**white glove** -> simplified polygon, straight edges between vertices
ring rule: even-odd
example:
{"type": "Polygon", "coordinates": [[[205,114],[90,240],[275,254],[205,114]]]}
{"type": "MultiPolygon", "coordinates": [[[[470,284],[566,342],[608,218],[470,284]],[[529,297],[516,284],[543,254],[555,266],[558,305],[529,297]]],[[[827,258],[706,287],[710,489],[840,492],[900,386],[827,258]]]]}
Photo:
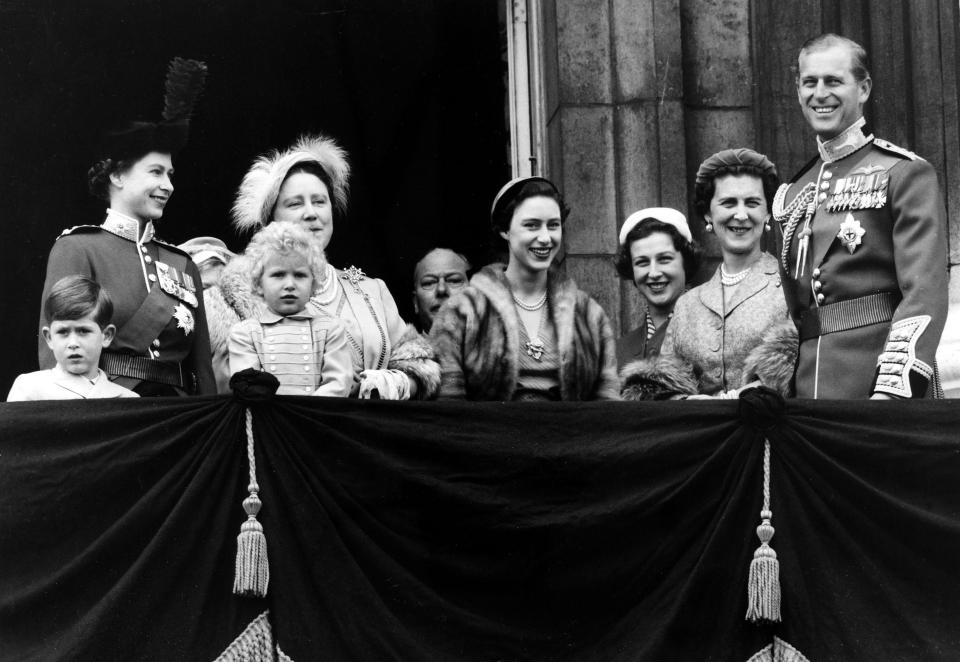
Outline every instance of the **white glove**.
{"type": "Polygon", "coordinates": [[[360,374],[360,384],[358,398],[366,399],[408,400],[410,396],[410,384],[409,379],[403,372],[393,369],[386,369],[376,370],[363,370],[360,374]]]}

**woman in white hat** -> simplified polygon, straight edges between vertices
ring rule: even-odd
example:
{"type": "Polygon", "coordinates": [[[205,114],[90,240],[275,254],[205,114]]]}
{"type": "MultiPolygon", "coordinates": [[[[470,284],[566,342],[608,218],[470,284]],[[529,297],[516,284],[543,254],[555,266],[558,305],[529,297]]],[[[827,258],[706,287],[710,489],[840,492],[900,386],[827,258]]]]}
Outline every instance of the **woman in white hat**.
{"type": "Polygon", "coordinates": [[[675,209],[658,207],[644,209],[631,214],[621,227],[616,265],[618,273],[622,279],[632,281],[645,301],[644,321],[640,326],[622,336],[617,343],[618,366],[622,367],[628,362],[658,355],[677,299],[685,292],[700,264],[701,252],[699,246],[695,243],[684,215],[675,209]]]}
{"type": "Polygon", "coordinates": [[[508,245],[508,264],[490,264],[479,271],[465,288],[443,305],[433,322],[430,338],[437,350],[442,370],[441,397],[475,400],[529,401],[619,399],[619,385],[616,373],[614,340],[609,320],[599,304],[553,267],[561,244],[563,223],[569,211],[555,185],[540,176],[514,179],[499,191],[491,209],[492,230],[508,245]]]}
{"type": "MultiPolygon", "coordinates": [[[[337,317],[344,323],[353,355],[356,378],[352,396],[400,399],[433,397],[439,385],[439,368],[429,344],[400,317],[395,301],[381,279],[369,277],[356,267],[340,270],[328,265],[320,290],[311,300],[308,310],[337,317]]],[[[323,249],[329,244],[336,223],[343,221],[347,206],[350,168],[344,151],[331,139],[318,135],[305,135],[287,150],[271,152],[257,159],[245,176],[238,191],[233,210],[234,226],[241,231],[254,231],[274,221],[292,221],[309,230],[323,249]]],[[[250,290],[244,257],[237,257],[226,267],[220,279],[217,304],[210,303],[211,344],[215,353],[219,345],[226,344],[232,324],[257,314],[262,304],[250,290]]]]}

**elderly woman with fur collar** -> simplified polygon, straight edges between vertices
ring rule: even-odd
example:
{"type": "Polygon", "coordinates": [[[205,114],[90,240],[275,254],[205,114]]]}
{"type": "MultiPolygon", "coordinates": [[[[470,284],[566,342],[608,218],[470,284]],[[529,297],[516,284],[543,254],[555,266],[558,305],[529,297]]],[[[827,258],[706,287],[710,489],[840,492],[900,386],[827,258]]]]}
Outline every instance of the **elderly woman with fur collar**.
{"type": "MultiPolygon", "coordinates": [[[[338,318],[345,324],[356,376],[351,396],[398,399],[434,397],[439,386],[440,371],[429,343],[401,319],[395,302],[382,280],[369,277],[356,267],[340,270],[327,265],[322,285],[309,304],[310,308],[338,318]]],[[[334,223],[343,221],[346,210],[350,168],[344,151],[331,139],[321,136],[303,136],[289,149],[272,152],[257,159],[243,179],[233,209],[234,226],[242,231],[256,230],[273,221],[292,221],[310,231],[323,250],[332,238],[334,223]]],[[[218,287],[207,291],[209,311],[213,355],[226,350],[230,327],[237,321],[251,317],[262,303],[251,291],[245,258],[238,257],[225,268],[218,287]]]]}
{"type": "Polygon", "coordinates": [[[554,184],[542,177],[515,178],[501,189],[494,201],[491,216],[494,231],[508,244],[509,264],[489,264],[472,278],[469,286],[447,302],[434,319],[430,338],[436,348],[442,370],[441,397],[475,400],[592,400],[619,399],[613,335],[609,320],[600,305],[559,272],[553,264],[561,243],[563,222],[569,212],[554,184]]]}
{"type": "Polygon", "coordinates": [[[706,159],[698,170],[695,188],[695,206],[706,222],[706,231],[715,233],[723,260],[710,280],[679,297],[657,360],[633,363],[623,369],[625,399],[653,399],[675,396],[736,397],[744,387],[763,384],[789,396],[797,342],[796,329],[789,320],[776,259],[761,250],[761,240],[770,227],[770,202],[779,182],[776,168],[766,157],[746,148],[724,150],[706,159]]]}

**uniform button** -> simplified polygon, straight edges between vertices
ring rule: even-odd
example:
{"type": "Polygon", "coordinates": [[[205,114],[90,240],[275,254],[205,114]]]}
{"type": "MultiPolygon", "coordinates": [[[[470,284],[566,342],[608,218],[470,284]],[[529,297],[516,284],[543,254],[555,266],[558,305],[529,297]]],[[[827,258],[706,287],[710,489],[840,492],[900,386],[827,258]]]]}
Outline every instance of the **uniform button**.
{"type": "Polygon", "coordinates": [[[145,255],[144,257],[144,261],[147,263],[151,263],[152,262],[152,258],[148,255],[145,255]]]}
{"type": "Polygon", "coordinates": [[[269,358],[271,361],[276,360],[276,355],[270,355],[269,358]]]}
{"type": "Polygon", "coordinates": [[[822,285],[821,281],[817,280],[813,280],[813,286],[814,290],[818,292],[822,289],[822,285]]]}
{"type": "Polygon", "coordinates": [[[307,365],[303,367],[305,372],[309,372],[310,371],[310,367],[311,366],[307,365]]]}
{"type": "Polygon", "coordinates": [[[818,195],[818,200],[822,202],[823,201],[827,198],[827,194],[822,192],[818,195]]]}
{"type": "Polygon", "coordinates": [[[270,370],[275,372],[276,370],[276,366],[274,365],[270,365],[269,368],[270,370]]]}
{"type": "Polygon", "coordinates": [[[813,278],[819,278],[821,273],[821,271],[819,268],[815,268],[812,273],[813,278]]]}
{"type": "Polygon", "coordinates": [[[720,346],[719,344],[712,346],[711,351],[712,351],[716,352],[720,350],[720,346]]]}
{"type": "Polygon", "coordinates": [[[151,282],[156,282],[157,278],[156,275],[152,274],[150,274],[149,273],[148,278],[151,282]]]}
{"type": "Polygon", "coordinates": [[[303,358],[304,361],[308,361],[310,360],[310,356],[308,355],[304,355],[303,358]]]}
{"type": "Polygon", "coordinates": [[[312,389],[308,386],[305,386],[304,389],[304,391],[309,393],[312,389]]]}
{"type": "Polygon", "coordinates": [[[822,293],[818,293],[820,294],[817,294],[817,302],[822,304],[825,298],[823,294],[822,293]]]}
{"type": "Polygon", "coordinates": [[[830,185],[829,182],[824,181],[824,182],[821,183],[820,188],[823,190],[828,190],[830,185]]]}
{"type": "Polygon", "coordinates": [[[143,253],[147,253],[147,249],[148,250],[145,246],[140,246],[140,249],[143,253]]]}
{"type": "Polygon", "coordinates": [[[823,172],[823,179],[827,180],[831,179],[833,176],[833,172],[828,170],[823,172]]]}
{"type": "Polygon", "coordinates": [[[155,339],[151,342],[154,347],[158,347],[160,346],[160,342],[159,339],[155,339]]]}

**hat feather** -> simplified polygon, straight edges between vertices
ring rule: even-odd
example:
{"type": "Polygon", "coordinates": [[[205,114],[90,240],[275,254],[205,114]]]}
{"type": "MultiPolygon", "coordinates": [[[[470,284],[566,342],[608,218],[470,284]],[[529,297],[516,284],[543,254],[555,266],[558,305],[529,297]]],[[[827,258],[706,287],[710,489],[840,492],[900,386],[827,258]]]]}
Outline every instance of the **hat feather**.
{"type": "Polygon", "coordinates": [[[234,227],[242,231],[249,231],[262,227],[268,223],[276,203],[281,185],[292,168],[300,163],[316,163],[327,173],[332,185],[331,198],[338,215],[345,214],[347,207],[350,169],[346,153],[334,140],[321,135],[303,135],[286,151],[275,150],[256,159],[240,185],[232,210],[234,227]]]}
{"type": "Polygon", "coordinates": [[[170,62],[165,84],[164,109],[162,115],[163,119],[169,123],[189,120],[197,100],[204,86],[207,73],[207,65],[201,61],[174,57],[170,62]]]}

